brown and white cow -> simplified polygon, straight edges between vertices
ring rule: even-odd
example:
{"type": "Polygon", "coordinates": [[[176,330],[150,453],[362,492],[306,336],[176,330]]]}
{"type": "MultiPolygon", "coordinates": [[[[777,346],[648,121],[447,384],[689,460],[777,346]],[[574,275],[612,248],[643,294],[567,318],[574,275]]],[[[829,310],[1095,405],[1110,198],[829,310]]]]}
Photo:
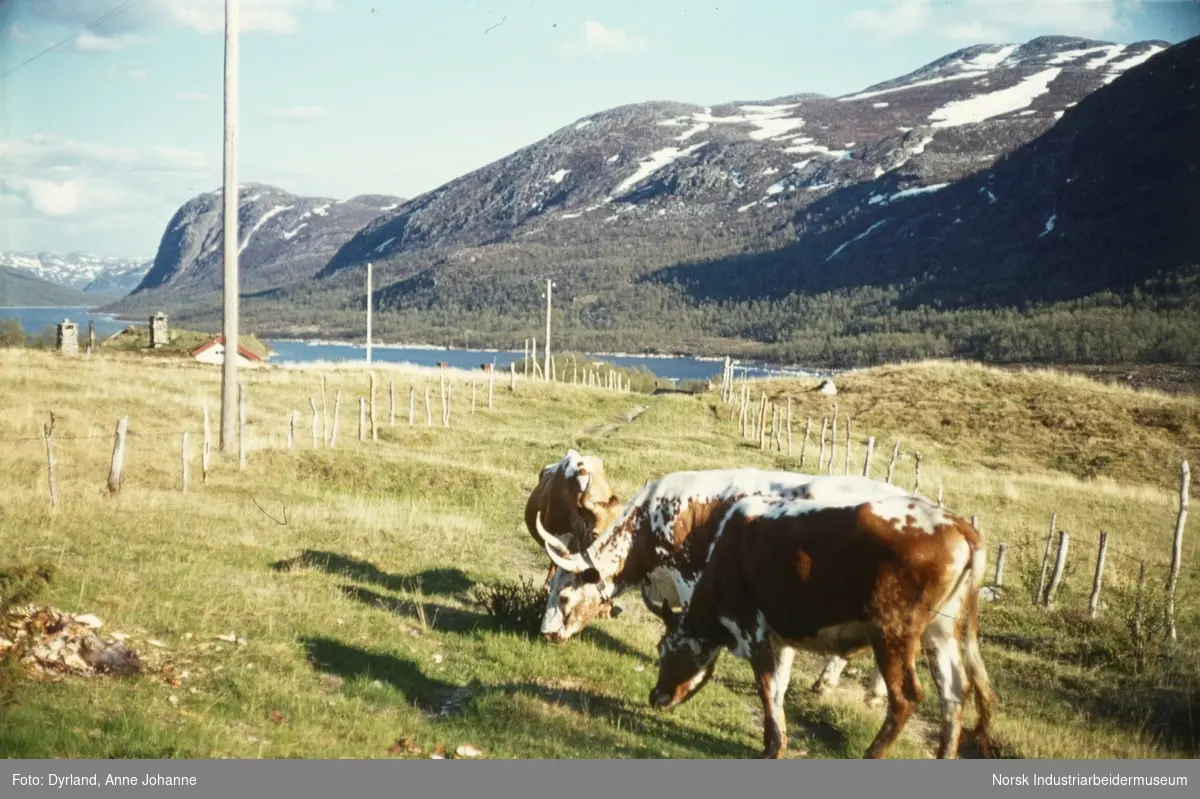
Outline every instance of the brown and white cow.
{"type": "Polygon", "coordinates": [[[667,612],[668,632],[659,643],[660,673],[648,699],[653,706],[669,710],[692,696],[706,684],[723,649],[751,662],[764,711],[764,758],[780,758],[787,742],[785,718],[777,686],[778,652],[784,646],[844,657],[870,649],[887,686],[887,718],[866,753],[866,758],[884,758],[924,694],[916,673],[916,658],[923,649],[941,700],[942,722],[938,758],[956,758],[962,730],[962,705],[974,693],[980,718],[973,734],[987,752],[987,731],[995,698],[980,653],[978,641],[978,600],[987,557],[982,537],[969,523],[925,500],[901,497],[870,501],[854,507],[837,507],[821,502],[754,497],[739,502],[722,519],[704,571],[685,613],[677,617],[667,612]],[[965,631],[965,653],[958,647],[965,631]]]}
{"type": "MultiPolygon", "coordinates": [[[[609,484],[602,461],[598,456],[584,456],[571,448],[558,462],[547,465],[541,470],[538,483],[529,496],[524,511],[525,523],[530,535],[539,546],[544,545],[542,536],[538,534],[536,521],[540,515],[541,525],[571,553],[583,552],[593,542],[597,530],[605,529],[614,519],[620,508],[620,500],[609,484]]],[[[557,567],[552,561],[546,580],[550,580],[557,567]]]]}
{"type": "MultiPolygon", "coordinates": [[[[673,472],[647,484],[599,533],[594,543],[573,554],[554,535],[541,535],[541,542],[559,570],[552,578],[541,631],[548,640],[562,642],[577,634],[623,593],[639,587],[646,606],[661,618],[663,601],[671,607],[685,608],[707,560],[709,546],[721,518],[737,501],[750,496],[780,497],[856,505],[875,498],[911,496],[907,491],[880,481],[860,477],[816,476],[792,472],[742,468],[738,469],[673,472]]],[[[848,661],[838,655],[830,658],[811,690],[820,693],[837,685],[848,661]]],[[[882,701],[885,689],[878,673],[867,698],[870,703],[882,701]]],[[[780,674],[789,674],[794,652],[789,649],[781,653],[780,674]]],[[[782,691],[787,691],[788,678],[779,682],[782,691]]]]}

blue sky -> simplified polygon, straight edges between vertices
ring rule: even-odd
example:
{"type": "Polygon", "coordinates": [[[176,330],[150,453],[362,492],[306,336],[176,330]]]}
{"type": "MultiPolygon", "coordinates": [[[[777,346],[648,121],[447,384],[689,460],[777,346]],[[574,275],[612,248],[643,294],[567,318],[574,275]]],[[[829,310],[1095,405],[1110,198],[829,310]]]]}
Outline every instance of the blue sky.
{"type": "MultiPolygon", "coordinates": [[[[1200,33],[1200,4],[1187,0],[559,0],[241,0],[239,180],[273,183],[296,193],[342,198],[366,192],[413,196],[516,150],[583,116],[613,106],[652,99],[714,104],[732,100],[764,100],[805,90],[840,95],[903,74],[960,47],[985,42],[1019,42],[1047,34],[1079,35],[1120,43],[1159,38],[1173,43],[1200,33]]],[[[169,217],[188,197],[220,187],[222,144],[223,0],[0,0],[0,74],[16,69],[0,81],[0,250],[78,250],[115,255],[153,255],[169,217]],[[89,29],[90,21],[125,5],[124,11],[89,29]],[[26,65],[21,64],[57,42],[64,44],[26,65]]]]}

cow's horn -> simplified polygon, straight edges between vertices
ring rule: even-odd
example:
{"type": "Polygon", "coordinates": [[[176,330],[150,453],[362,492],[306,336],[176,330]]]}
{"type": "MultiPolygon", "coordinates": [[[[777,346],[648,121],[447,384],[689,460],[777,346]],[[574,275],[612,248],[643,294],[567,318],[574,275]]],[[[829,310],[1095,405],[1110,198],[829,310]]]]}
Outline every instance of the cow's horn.
{"type": "Polygon", "coordinates": [[[562,543],[545,529],[540,521],[541,515],[539,510],[535,518],[535,527],[543,542],[544,548],[553,563],[566,571],[573,573],[578,573],[583,571],[587,568],[585,564],[579,563],[576,559],[562,543]]]}

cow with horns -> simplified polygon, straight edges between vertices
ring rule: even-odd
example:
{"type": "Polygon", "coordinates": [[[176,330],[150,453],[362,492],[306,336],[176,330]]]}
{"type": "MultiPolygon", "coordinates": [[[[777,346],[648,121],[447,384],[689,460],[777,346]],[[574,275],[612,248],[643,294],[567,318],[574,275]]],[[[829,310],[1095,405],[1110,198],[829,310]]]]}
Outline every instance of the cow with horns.
{"type": "Polygon", "coordinates": [[[978,605],[986,559],[983,537],[966,520],[918,498],[895,497],[841,507],[818,501],[755,497],[740,501],[724,514],[712,543],[706,565],[685,612],[677,616],[663,607],[668,630],[659,643],[659,675],[648,699],[653,707],[669,710],[690,698],[708,682],[720,653],[726,649],[751,663],[764,711],[764,758],[780,758],[787,742],[783,700],[787,680],[779,656],[785,646],[843,658],[871,649],[887,689],[886,720],[864,756],[885,758],[924,693],[916,673],[916,657],[923,649],[943,707],[938,758],[956,758],[962,731],[962,706],[972,693],[980,718],[973,734],[987,756],[987,732],[995,697],[979,650],[978,605]]]}
{"type": "MultiPolygon", "coordinates": [[[[546,528],[540,508],[533,509],[534,531],[558,572],[551,575],[547,608],[540,631],[549,641],[562,642],[576,635],[594,618],[613,615],[612,600],[629,590],[639,588],[647,608],[664,619],[663,606],[685,608],[707,560],[708,549],[720,519],[737,501],[750,496],[766,496],[855,505],[871,499],[911,496],[908,492],[886,483],[859,477],[819,476],[741,467],[737,469],[674,472],[649,483],[625,506],[612,494],[606,502],[581,498],[581,483],[566,478],[564,498],[546,507],[561,514],[563,505],[583,507],[587,501],[595,508],[592,540],[573,551],[561,538],[563,527],[546,528]]],[[[830,658],[811,690],[819,694],[837,685],[848,661],[836,654],[830,658]]],[[[780,676],[785,690],[795,652],[788,648],[782,655],[780,676]]],[[[878,672],[867,700],[871,705],[882,701],[885,689],[878,672]]],[[[598,458],[590,462],[590,475],[603,468],[598,458]]],[[[601,494],[609,492],[606,480],[601,494]]],[[[543,480],[554,479],[543,472],[543,480]]]]}

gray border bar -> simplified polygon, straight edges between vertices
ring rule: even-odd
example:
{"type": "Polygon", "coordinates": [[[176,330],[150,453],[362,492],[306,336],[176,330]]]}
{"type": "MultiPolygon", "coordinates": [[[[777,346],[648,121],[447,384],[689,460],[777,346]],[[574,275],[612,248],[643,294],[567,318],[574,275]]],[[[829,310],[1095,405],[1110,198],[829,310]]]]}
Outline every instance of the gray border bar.
{"type": "Polygon", "coordinates": [[[1058,799],[1125,799],[1195,797],[1200,786],[1200,760],[982,760],[936,761],[789,760],[772,762],[748,760],[547,760],[447,761],[397,760],[12,760],[0,773],[0,797],[15,799],[78,797],[95,799],[198,799],[202,797],[281,799],[376,797],[424,799],[563,799],[613,799],[617,797],[667,799],[750,799],[754,796],[818,796],[973,799],[1047,797],[1058,799]],[[144,785],[146,774],[177,781],[175,785],[144,785]],[[135,778],[137,785],[110,785],[110,778],[135,778]],[[73,785],[70,777],[96,781],[73,785]]]}

